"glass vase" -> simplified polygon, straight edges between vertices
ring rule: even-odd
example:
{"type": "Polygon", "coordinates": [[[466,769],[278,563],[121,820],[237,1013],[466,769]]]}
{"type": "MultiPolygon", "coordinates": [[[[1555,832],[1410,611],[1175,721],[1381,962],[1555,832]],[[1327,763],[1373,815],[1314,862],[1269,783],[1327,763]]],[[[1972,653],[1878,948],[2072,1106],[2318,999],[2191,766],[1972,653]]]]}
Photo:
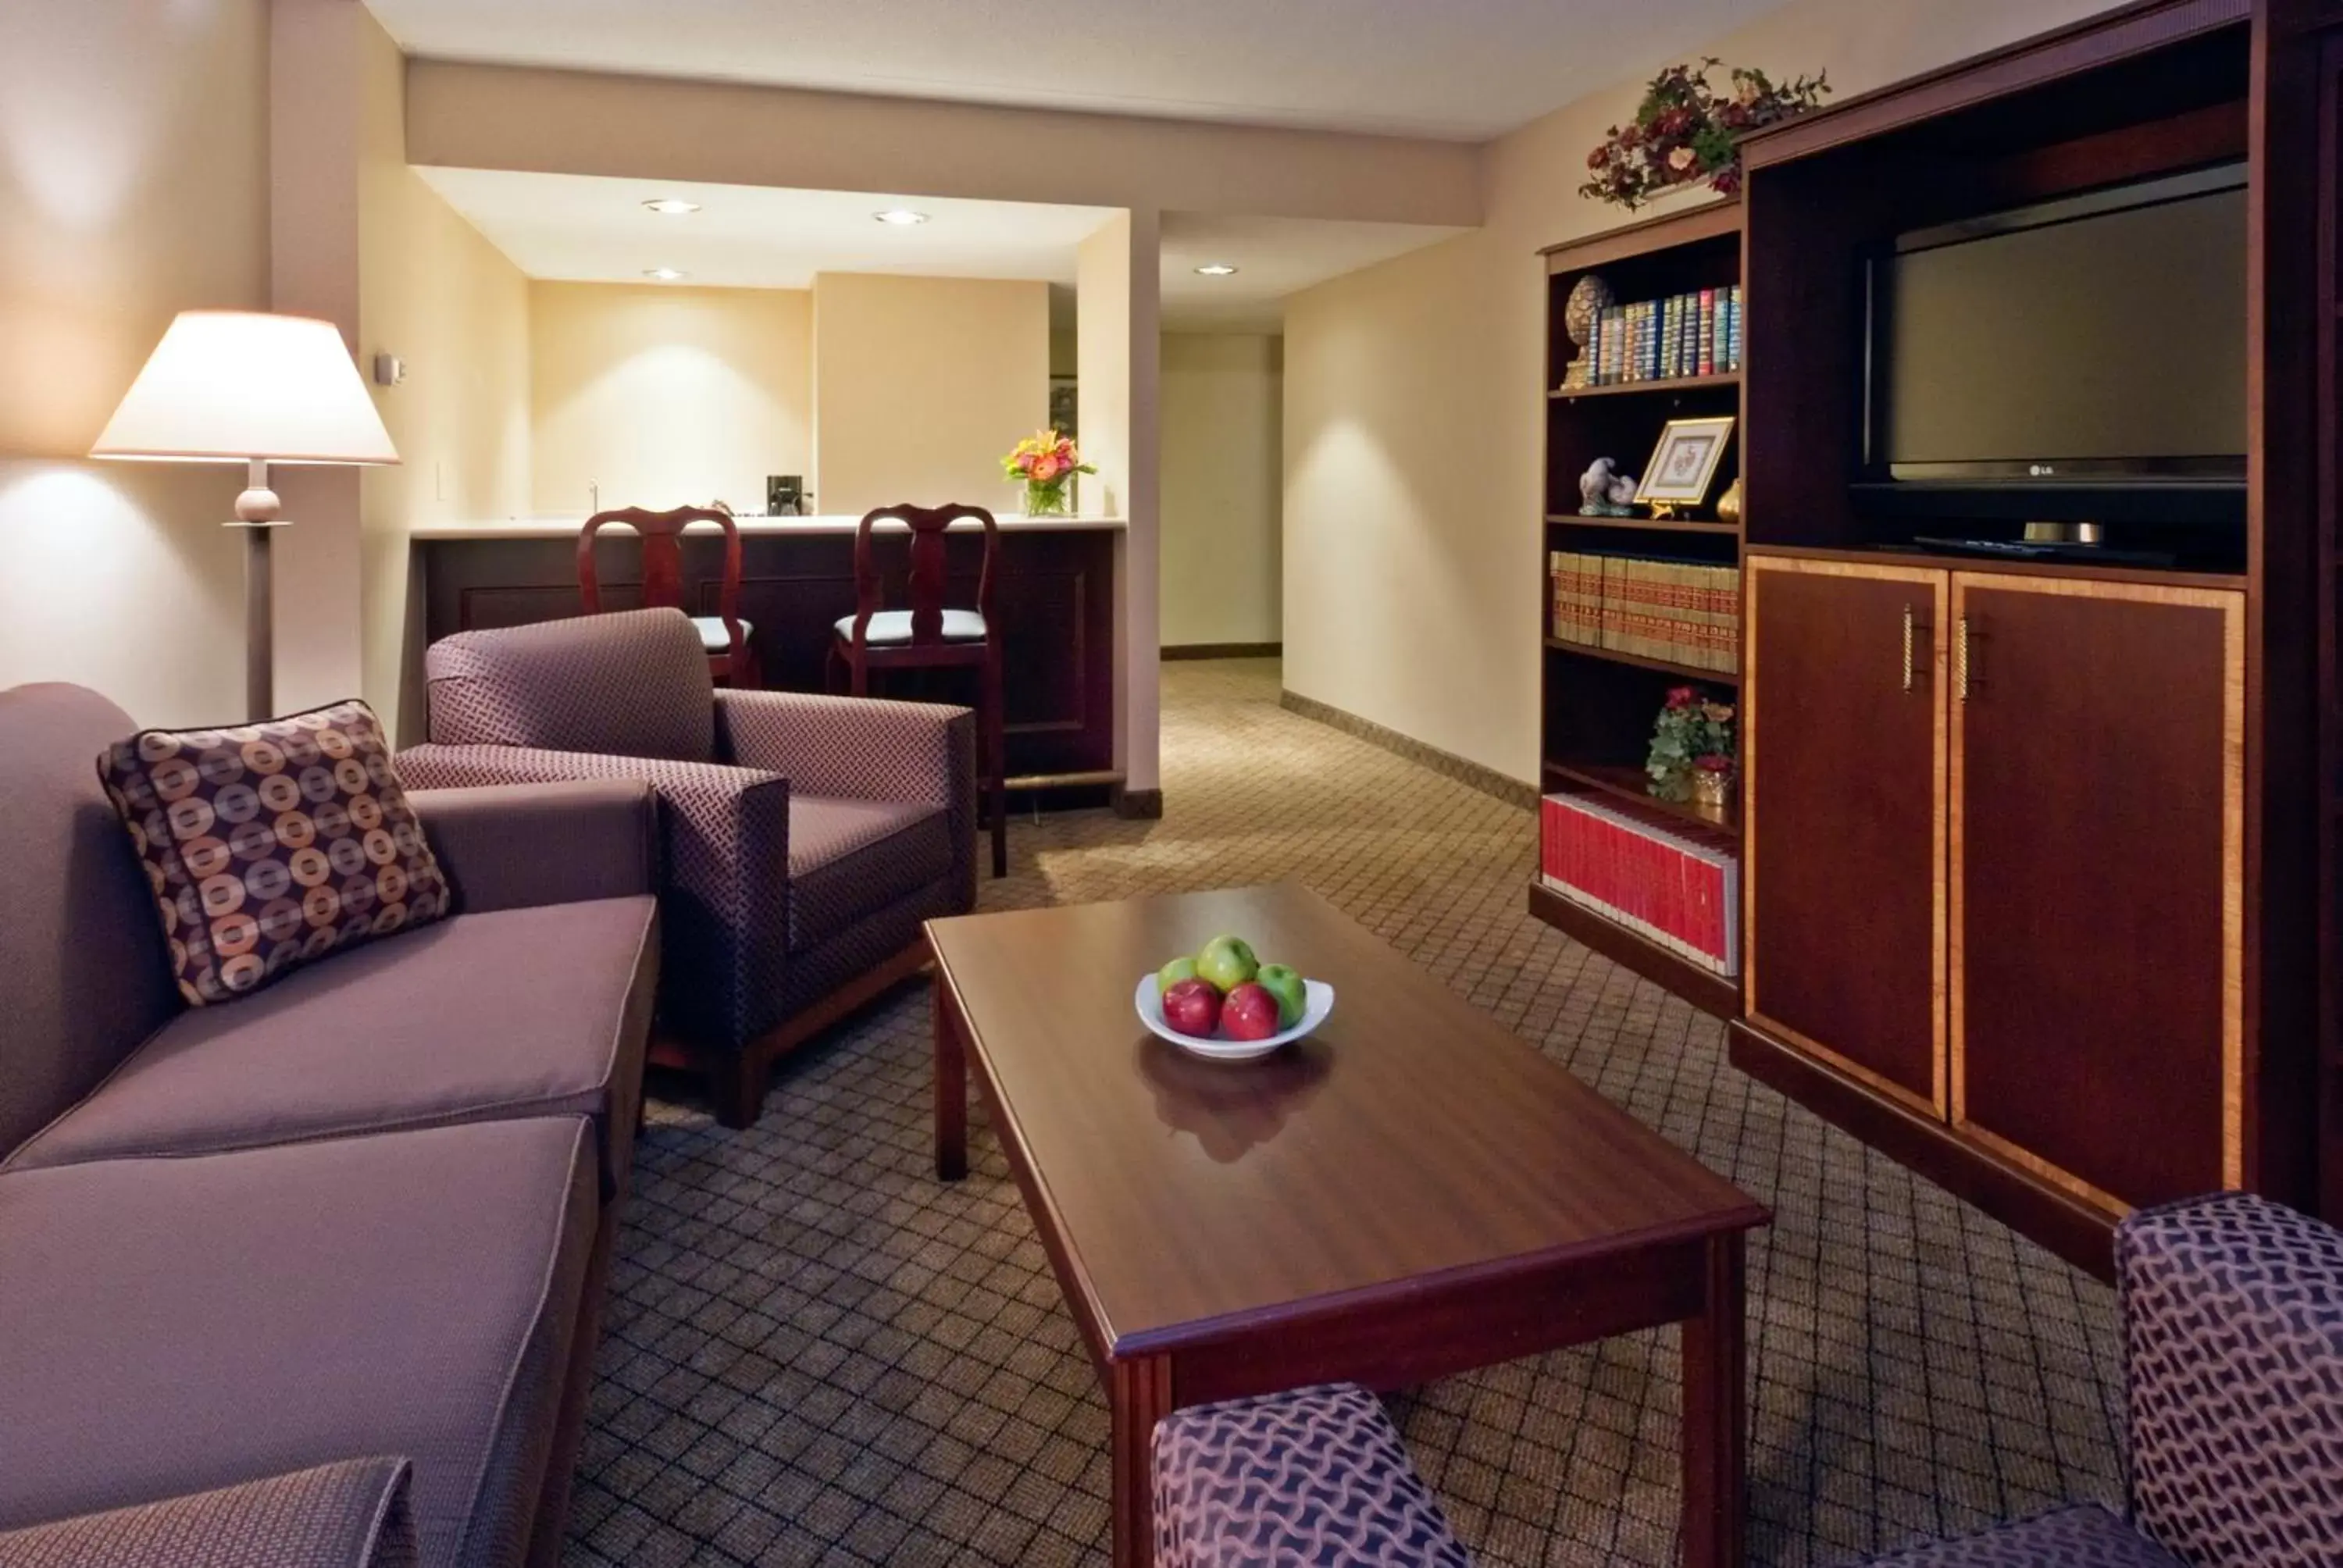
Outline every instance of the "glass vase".
{"type": "Polygon", "coordinates": [[[1047,483],[1027,483],[1024,487],[1024,515],[1031,517],[1049,517],[1068,515],[1070,508],[1069,487],[1062,477],[1047,483]]]}

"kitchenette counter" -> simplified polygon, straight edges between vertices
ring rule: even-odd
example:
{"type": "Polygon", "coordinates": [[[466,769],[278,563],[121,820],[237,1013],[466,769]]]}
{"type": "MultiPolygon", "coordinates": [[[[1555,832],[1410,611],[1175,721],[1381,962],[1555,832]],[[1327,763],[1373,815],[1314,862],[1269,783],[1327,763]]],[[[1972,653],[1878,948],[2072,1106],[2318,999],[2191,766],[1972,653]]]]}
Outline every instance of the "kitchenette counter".
{"type": "MultiPolygon", "coordinates": [[[[533,538],[561,538],[574,540],[584,520],[583,517],[542,517],[416,524],[409,537],[418,542],[533,538]]],[[[743,538],[842,536],[850,537],[859,530],[859,515],[795,517],[738,515],[733,521],[743,538]]],[[[1100,517],[996,515],[996,524],[1002,534],[1083,532],[1123,529],[1126,525],[1121,518],[1100,517]]],[[[960,519],[950,525],[952,532],[981,533],[981,524],[974,519],[960,519]]],[[[878,524],[878,531],[895,534],[907,532],[906,525],[889,519],[878,524]]],[[[694,524],[688,532],[714,535],[719,531],[714,524],[694,524]]]]}

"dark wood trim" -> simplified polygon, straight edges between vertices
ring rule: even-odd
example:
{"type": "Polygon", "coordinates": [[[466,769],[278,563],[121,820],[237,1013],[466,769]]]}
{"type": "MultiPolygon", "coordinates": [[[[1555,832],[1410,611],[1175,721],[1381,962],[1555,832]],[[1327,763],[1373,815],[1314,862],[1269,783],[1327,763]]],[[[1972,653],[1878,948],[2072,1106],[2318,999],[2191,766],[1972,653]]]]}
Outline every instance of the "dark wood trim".
{"type": "Polygon", "coordinates": [[[2245,576],[2126,567],[2097,567],[2083,564],[2002,560],[1987,556],[1937,555],[1916,550],[1798,546],[1753,543],[1749,548],[1751,562],[1759,557],[1836,561],[1882,568],[1894,567],[1969,574],[2041,578],[2236,591],[2247,586],[2245,576]]]}
{"type": "Polygon", "coordinates": [[[1547,395],[1550,400],[1564,402],[1642,394],[1645,395],[1739,387],[1742,379],[1740,373],[1732,371],[1706,375],[1677,376],[1637,381],[1551,388],[1547,395]]]}
{"type": "Polygon", "coordinates": [[[1727,1023],[1728,1055],[1731,1064],[2073,1263],[2112,1283],[2114,1217],[1969,1141],[1940,1121],[1901,1105],[1790,1046],[1773,1040],[1742,1019],[1727,1023]]]}
{"type": "Polygon", "coordinates": [[[1591,658],[1607,662],[1630,666],[1693,681],[1705,681],[1729,686],[1740,684],[1740,672],[1687,665],[1613,648],[1604,648],[1548,636],[1544,646],[1550,651],[1591,658]]]}
{"type": "Polygon", "coordinates": [[[1739,143],[1745,170],[1752,171],[1835,148],[2112,63],[2203,34],[2247,22],[2255,0],[2143,0],[2135,4],[1961,60],[1750,134],[1739,143]]]}
{"type": "Polygon", "coordinates": [[[1158,650],[1161,660],[1171,661],[1269,658],[1282,657],[1283,644],[1279,641],[1251,643],[1225,643],[1164,645],[1158,650]]]}
{"type": "Polygon", "coordinates": [[[1534,878],[1527,886],[1528,912],[1594,950],[1680,997],[1702,1011],[1721,1019],[1734,1019],[1742,1010],[1740,985],[1693,964],[1636,933],[1570,900],[1534,878]]]}
{"type": "Polygon", "coordinates": [[[1288,689],[1281,692],[1282,708],[1334,729],[1510,803],[1534,810],[1539,798],[1536,787],[1316,699],[1305,697],[1288,689]]]}
{"type": "Polygon", "coordinates": [[[1737,196],[1714,199],[1688,209],[1632,222],[1588,236],[1543,247],[1538,254],[1547,258],[1549,275],[1591,268],[1654,250],[1736,234],[1742,226],[1741,206],[1737,196]]]}

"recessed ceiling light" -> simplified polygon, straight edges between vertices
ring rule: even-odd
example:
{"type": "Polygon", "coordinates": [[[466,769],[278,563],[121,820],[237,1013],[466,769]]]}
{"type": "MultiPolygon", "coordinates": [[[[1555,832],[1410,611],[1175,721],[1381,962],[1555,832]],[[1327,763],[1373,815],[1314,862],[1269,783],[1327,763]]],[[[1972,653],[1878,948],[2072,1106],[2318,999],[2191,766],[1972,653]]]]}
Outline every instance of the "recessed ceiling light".
{"type": "Polygon", "coordinates": [[[1195,266],[1194,271],[1199,275],[1213,277],[1222,277],[1235,275],[1239,269],[1232,265],[1222,263],[1212,263],[1195,266]]]}
{"type": "Polygon", "coordinates": [[[645,269],[643,276],[657,281],[670,282],[681,280],[689,276],[685,272],[671,267],[661,266],[645,269]]]}
{"type": "Polygon", "coordinates": [[[873,214],[875,220],[884,224],[899,226],[910,226],[923,224],[929,220],[927,214],[905,208],[890,208],[873,214]]]}
{"type": "Polygon", "coordinates": [[[682,198],[669,197],[645,200],[641,205],[653,213],[664,216],[685,216],[701,211],[701,204],[682,198]]]}

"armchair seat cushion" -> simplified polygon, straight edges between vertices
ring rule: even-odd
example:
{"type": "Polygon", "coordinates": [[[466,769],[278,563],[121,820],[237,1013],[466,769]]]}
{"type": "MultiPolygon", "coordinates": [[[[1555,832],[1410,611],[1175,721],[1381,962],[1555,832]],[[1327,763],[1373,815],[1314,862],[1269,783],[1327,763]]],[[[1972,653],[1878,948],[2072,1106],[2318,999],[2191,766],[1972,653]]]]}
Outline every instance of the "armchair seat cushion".
{"type": "Polygon", "coordinates": [[[412,1462],[411,1510],[424,1568],[485,1568],[518,1563],[544,1481],[598,1225],[590,1128],[578,1119],[548,1117],[343,1139],[175,1161],[127,1160],[0,1174],[0,1512],[4,1530],[236,1484],[353,1456],[387,1455],[412,1462]]]}
{"type": "Polygon", "coordinates": [[[410,1466],[402,1459],[378,1458],[341,1462],[227,1487],[0,1533],[0,1568],[413,1568],[416,1563],[409,1503],[410,1466]]]}
{"type": "MultiPolygon", "coordinates": [[[[912,612],[907,609],[874,612],[865,631],[865,646],[879,647],[907,645],[912,641],[912,612]]],[[[982,642],[988,634],[983,616],[972,610],[945,608],[941,612],[941,638],[948,642],[982,642]]],[[[843,641],[851,643],[856,617],[847,616],[835,622],[836,634],[843,641]]]]}
{"type": "Polygon", "coordinates": [[[793,955],[818,946],[873,912],[921,888],[952,876],[953,850],[949,816],[941,807],[921,803],[799,796],[789,800],[789,825],[790,896],[789,949],[793,955]]]}
{"type": "Polygon", "coordinates": [[[2187,1568],[2187,1564],[2136,1532],[2101,1506],[2083,1505],[2066,1508],[1954,1541],[1930,1543],[1875,1560],[1870,1568],[2187,1568]]]}
{"type": "MultiPolygon", "coordinates": [[[[712,656],[729,652],[729,638],[726,624],[720,617],[692,617],[692,625],[699,637],[702,648],[712,656]]],[[[754,624],[743,618],[739,621],[744,639],[753,636],[754,624]]]]}
{"type": "Polygon", "coordinates": [[[642,1034],[655,978],[656,903],[649,895],[465,915],[370,945],[297,972],[230,1007],[186,1010],[156,1032],[92,1094],[17,1150],[0,1171],[11,1171],[137,1156],[188,1156],[376,1131],[544,1115],[587,1115],[600,1128],[605,1179],[614,1187],[630,1150],[642,1034]]]}

